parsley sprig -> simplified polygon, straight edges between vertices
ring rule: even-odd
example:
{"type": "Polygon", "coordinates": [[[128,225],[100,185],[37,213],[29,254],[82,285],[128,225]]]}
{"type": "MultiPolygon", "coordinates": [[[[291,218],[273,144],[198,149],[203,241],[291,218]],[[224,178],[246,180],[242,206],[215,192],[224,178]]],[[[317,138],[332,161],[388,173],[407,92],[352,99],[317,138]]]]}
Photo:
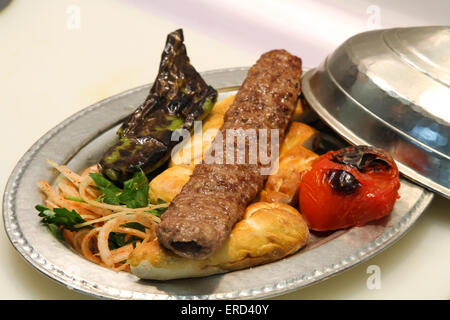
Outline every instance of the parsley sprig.
{"type": "MultiPolygon", "coordinates": [[[[57,238],[62,241],[64,240],[61,233],[62,227],[71,231],[73,231],[80,229],[73,227],[78,224],[86,221],[74,210],[70,211],[64,208],[56,208],[52,210],[44,206],[40,205],[36,205],[35,207],[39,212],[39,216],[43,218],[41,222],[46,225],[50,232],[57,238]]],[[[89,228],[91,226],[85,226],[89,228]]]]}
{"type": "Polygon", "coordinates": [[[100,173],[90,173],[90,176],[94,181],[96,185],[94,187],[102,192],[100,196],[95,200],[114,205],[124,205],[129,208],[140,208],[148,206],[148,196],[149,186],[147,177],[141,169],[138,170],[132,178],[124,182],[124,187],[121,189],[115,185],[100,173]]]}
{"type": "MultiPolygon", "coordinates": [[[[135,243],[140,240],[142,240],[138,237],[133,235],[127,238],[125,233],[115,232],[111,232],[108,239],[108,245],[110,250],[113,250],[119,248],[123,246],[132,243],[135,247],[135,243]]],[[[145,232],[145,228],[142,224],[135,222],[132,222],[124,224],[121,226],[136,229],[140,231],[145,232]]]]}
{"type": "Polygon", "coordinates": [[[75,231],[78,229],[73,226],[82,223],[87,221],[81,217],[75,210],[70,211],[65,208],[55,208],[52,210],[46,207],[41,205],[34,206],[39,212],[39,216],[43,217],[42,222],[45,224],[50,224],[67,229],[71,231],[75,231]]]}

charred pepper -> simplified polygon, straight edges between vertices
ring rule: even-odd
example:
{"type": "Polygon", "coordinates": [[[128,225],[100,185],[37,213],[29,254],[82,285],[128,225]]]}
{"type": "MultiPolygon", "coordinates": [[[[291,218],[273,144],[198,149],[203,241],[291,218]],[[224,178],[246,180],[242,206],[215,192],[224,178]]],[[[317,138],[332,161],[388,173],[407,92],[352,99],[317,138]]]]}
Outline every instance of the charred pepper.
{"type": "Polygon", "coordinates": [[[169,33],[162,55],[158,74],[146,100],[131,115],[127,117],[118,131],[119,141],[106,152],[99,163],[99,167],[102,173],[112,181],[120,183],[132,177],[135,172],[140,168],[147,174],[159,167],[169,158],[171,149],[179,142],[171,139],[173,131],[180,129],[192,130],[195,121],[200,121],[206,117],[217,99],[217,91],[206,83],[191,64],[187,55],[182,29],[169,33]]]}

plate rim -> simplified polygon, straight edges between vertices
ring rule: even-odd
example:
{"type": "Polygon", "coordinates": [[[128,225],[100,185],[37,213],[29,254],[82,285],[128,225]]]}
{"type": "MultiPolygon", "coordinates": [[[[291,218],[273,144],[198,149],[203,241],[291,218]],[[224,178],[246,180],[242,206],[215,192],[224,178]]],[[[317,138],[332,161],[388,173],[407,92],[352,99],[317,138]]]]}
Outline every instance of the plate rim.
{"type": "MultiPolygon", "coordinates": [[[[207,295],[182,295],[143,293],[128,292],[123,289],[113,293],[100,286],[81,279],[77,280],[71,275],[66,273],[50,263],[30,246],[18,223],[14,205],[20,180],[36,153],[65,126],[93,110],[105,104],[149,87],[153,84],[149,83],[122,92],[102,100],[78,111],[48,131],[31,146],[20,159],[9,176],[3,195],[3,214],[4,228],[10,242],[23,258],[36,269],[54,281],[78,292],[102,299],[153,299],[157,300],[166,299],[252,299],[267,298],[291,292],[329,278],[355,266],[369,259],[384,250],[397,241],[410,229],[432,201],[434,194],[424,188],[417,186],[423,190],[421,197],[407,215],[403,216],[400,221],[384,232],[374,241],[358,252],[330,266],[324,266],[321,270],[317,269],[312,273],[290,281],[284,280],[276,285],[254,288],[245,292],[241,291],[236,291],[224,293],[214,293],[207,295]],[[355,254],[360,256],[355,258],[355,254]]],[[[200,73],[204,78],[219,77],[223,74],[239,73],[241,77],[250,68],[243,67],[217,69],[200,73]]]]}

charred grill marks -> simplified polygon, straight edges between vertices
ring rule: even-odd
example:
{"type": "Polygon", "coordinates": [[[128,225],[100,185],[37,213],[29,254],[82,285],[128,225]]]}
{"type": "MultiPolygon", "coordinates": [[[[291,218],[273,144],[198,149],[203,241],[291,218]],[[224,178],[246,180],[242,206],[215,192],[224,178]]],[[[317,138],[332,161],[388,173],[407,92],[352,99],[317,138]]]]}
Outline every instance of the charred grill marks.
{"type": "Polygon", "coordinates": [[[174,130],[181,129],[192,130],[195,120],[200,120],[207,116],[217,97],[217,91],[206,83],[191,64],[186,52],[182,30],[180,29],[168,34],[166,45],[162,54],[158,75],[144,103],[126,118],[118,132],[119,141],[105,153],[100,162],[100,171],[111,180],[119,184],[128,179],[140,168],[147,174],[159,167],[170,155],[170,151],[179,141],[172,141],[172,134],[174,130]]]}

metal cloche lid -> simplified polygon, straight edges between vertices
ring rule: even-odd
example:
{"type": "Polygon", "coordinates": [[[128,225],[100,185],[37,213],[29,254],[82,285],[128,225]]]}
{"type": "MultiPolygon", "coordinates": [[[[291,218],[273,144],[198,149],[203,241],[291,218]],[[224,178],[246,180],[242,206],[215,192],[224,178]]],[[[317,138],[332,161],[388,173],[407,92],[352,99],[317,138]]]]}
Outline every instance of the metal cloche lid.
{"type": "Polygon", "coordinates": [[[450,199],[450,27],[428,27],[399,28],[372,31],[359,34],[347,40],[318,67],[307,72],[303,79],[303,93],[306,99],[322,119],[338,133],[351,143],[373,145],[384,149],[391,153],[403,174],[418,183],[450,199]]]}

